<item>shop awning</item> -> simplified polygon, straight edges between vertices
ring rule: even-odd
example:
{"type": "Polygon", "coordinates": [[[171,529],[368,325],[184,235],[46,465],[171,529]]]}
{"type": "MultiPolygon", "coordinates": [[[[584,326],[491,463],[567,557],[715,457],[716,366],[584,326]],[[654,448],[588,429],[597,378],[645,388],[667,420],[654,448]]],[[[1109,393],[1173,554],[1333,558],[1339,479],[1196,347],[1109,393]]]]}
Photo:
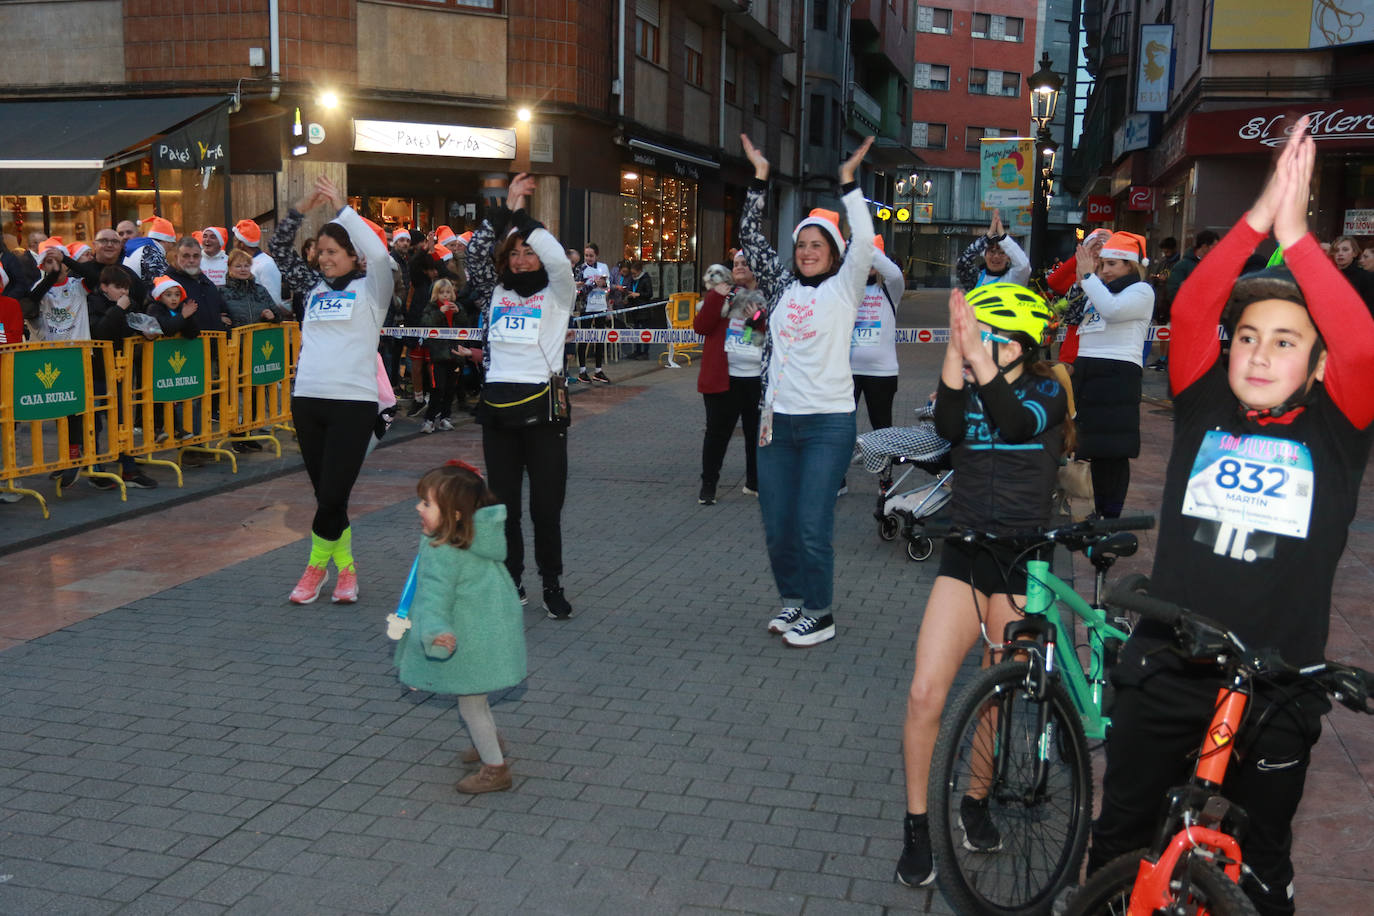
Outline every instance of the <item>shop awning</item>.
{"type": "Polygon", "coordinates": [[[0,194],[41,194],[88,195],[97,193],[102,170],[111,168],[146,148],[153,138],[168,133],[211,108],[225,104],[225,96],[204,96],[184,98],[0,102],[0,149],[0,194]]]}

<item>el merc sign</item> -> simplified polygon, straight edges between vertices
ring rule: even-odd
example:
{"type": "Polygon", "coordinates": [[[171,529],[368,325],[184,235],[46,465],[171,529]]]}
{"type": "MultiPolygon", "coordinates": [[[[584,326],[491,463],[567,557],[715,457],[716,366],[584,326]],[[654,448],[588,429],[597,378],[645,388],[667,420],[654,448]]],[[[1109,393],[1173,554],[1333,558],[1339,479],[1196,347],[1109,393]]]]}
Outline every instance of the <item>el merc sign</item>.
{"type": "Polygon", "coordinates": [[[1337,100],[1315,105],[1311,103],[1195,113],[1188,117],[1186,131],[1186,151],[1190,156],[1265,152],[1284,143],[1304,114],[1310,118],[1309,135],[1320,145],[1327,148],[1368,148],[1374,146],[1374,98],[1337,100]]]}
{"type": "Polygon", "coordinates": [[[514,159],[516,150],[516,134],[514,130],[453,125],[354,119],[354,151],[461,158],[514,159]]]}

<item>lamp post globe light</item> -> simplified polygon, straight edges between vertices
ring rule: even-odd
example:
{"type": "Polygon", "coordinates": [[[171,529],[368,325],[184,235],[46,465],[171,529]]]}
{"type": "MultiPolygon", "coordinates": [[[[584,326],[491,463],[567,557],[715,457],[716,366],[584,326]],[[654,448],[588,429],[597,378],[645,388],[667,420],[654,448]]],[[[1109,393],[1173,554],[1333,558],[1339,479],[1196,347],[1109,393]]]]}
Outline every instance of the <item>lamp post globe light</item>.
{"type": "Polygon", "coordinates": [[[1043,271],[1047,265],[1048,201],[1052,193],[1052,179],[1055,156],[1058,148],[1048,126],[1056,111],[1064,80],[1051,69],[1053,65],[1048,51],[1042,53],[1040,69],[1028,79],[1032,119],[1036,124],[1037,170],[1033,201],[1031,236],[1031,253],[1033,269],[1038,273],[1043,271]]]}
{"type": "Polygon", "coordinates": [[[906,249],[907,271],[911,271],[911,262],[914,255],[916,212],[917,199],[924,201],[932,192],[933,184],[930,178],[922,179],[917,173],[913,173],[897,181],[894,189],[899,200],[906,199],[907,219],[901,220],[899,211],[898,220],[905,224],[907,243],[906,249]]]}

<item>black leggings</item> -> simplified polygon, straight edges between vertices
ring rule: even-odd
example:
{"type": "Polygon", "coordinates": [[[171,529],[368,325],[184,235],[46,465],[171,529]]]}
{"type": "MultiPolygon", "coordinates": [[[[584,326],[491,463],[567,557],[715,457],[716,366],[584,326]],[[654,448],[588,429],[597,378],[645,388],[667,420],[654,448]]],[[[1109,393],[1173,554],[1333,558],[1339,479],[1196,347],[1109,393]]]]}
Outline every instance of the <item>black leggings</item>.
{"type": "Polygon", "coordinates": [[[1093,484],[1095,509],[1099,516],[1106,518],[1119,518],[1123,510],[1125,499],[1129,487],[1131,470],[1129,458],[1092,458],[1090,462],[1090,472],[1093,484]]]}
{"type": "Polygon", "coordinates": [[[746,486],[756,491],[758,482],[756,457],[760,415],[761,379],[757,377],[738,377],[730,376],[728,389],[724,392],[703,394],[706,412],[706,426],[702,450],[702,481],[713,486],[718,483],[721,467],[736,425],[742,420],[745,446],[746,468],[746,486]]]}
{"type": "Polygon", "coordinates": [[[892,427],[893,404],[898,387],[898,376],[883,376],[853,375],[855,406],[857,410],[861,394],[866,402],[868,417],[873,430],[892,427]]]}
{"type": "Polygon", "coordinates": [[[424,416],[425,420],[430,421],[450,417],[452,404],[454,398],[457,382],[456,365],[451,362],[440,362],[430,361],[431,371],[431,393],[424,416]]]}
{"type": "Polygon", "coordinates": [[[519,585],[524,568],[524,544],[521,526],[522,479],[528,473],[530,484],[530,514],[534,529],[535,559],[544,585],[556,585],[563,571],[561,541],[561,512],[565,498],[568,467],[567,450],[567,426],[563,424],[546,424],[512,430],[483,427],[483,454],[490,488],[507,507],[505,530],[507,546],[506,566],[513,580],[519,585]]]}
{"type": "MultiPolygon", "coordinates": [[[[579,367],[587,366],[587,357],[589,349],[595,362],[595,367],[599,369],[603,367],[603,363],[606,347],[605,343],[599,342],[595,343],[578,343],[575,348],[579,367]]],[[[611,319],[604,317],[595,317],[584,323],[584,327],[596,329],[602,329],[611,327],[611,319]]]]}
{"type": "Polygon", "coordinates": [[[358,476],[376,425],[379,405],[374,401],[339,400],[292,396],[292,415],[303,460],[315,493],[317,508],[312,524],[312,532],[327,541],[336,540],[349,525],[347,510],[351,490],[358,476]]]}

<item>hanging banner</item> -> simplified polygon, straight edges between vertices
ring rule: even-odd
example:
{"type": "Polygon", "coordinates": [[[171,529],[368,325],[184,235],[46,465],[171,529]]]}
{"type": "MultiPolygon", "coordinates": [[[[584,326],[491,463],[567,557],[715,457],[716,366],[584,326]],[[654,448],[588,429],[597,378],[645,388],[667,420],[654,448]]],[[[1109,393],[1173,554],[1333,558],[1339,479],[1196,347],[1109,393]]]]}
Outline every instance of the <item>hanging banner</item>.
{"type": "Polygon", "coordinates": [[[229,131],[227,106],[221,105],[203,117],[190,124],[169,133],[152,143],[152,154],[158,169],[194,169],[224,167],[228,165],[229,131]]]}
{"type": "Polygon", "coordinates": [[[1152,25],[1141,25],[1139,46],[1136,100],[1135,109],[1140,112],[1163,112],[1167,110],[1173,69],[1173,25],[1152,25]]]}
{"type": "Polygon", "coordinates": [[[44,349],[15,353],[13,357],[13,378],[14,420],[21,422],[48,420],[81,413],[86,409],[86,365],[85,351],[82,347],[44,349]]]}
{"type": "Polygon", "coordinates": [[[1032,205],[1033,185],[1035,166],[1035,140],[1028,138],[985,138],[980,141],[980,185],[982,208],[987,209],[1028,207],[1032,205]]]}

